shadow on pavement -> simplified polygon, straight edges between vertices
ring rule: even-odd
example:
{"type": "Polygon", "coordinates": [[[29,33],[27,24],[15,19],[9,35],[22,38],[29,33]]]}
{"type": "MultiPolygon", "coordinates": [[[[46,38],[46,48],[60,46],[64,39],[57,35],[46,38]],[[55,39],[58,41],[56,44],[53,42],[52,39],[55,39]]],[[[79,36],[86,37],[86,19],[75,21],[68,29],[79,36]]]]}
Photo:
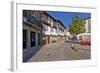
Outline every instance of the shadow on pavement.
{"type": "Polygon", "coordinates": [[[37,53],[44,45],[40,46],[39,46],[29,49],[27,49],[23,50],[23,61],[24,63],[28,61],[31,57],[37,53]]]}

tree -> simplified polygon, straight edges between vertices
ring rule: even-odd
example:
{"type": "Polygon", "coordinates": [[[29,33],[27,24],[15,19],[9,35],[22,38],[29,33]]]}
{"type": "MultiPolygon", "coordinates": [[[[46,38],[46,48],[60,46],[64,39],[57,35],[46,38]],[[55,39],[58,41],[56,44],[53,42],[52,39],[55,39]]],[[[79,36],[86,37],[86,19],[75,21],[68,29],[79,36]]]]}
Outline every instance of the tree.
{"type": "Polygon", "coordinates": [[[72,22],[69,26],[68,31],[71,33],[69,34],[76,35],[82,33],[86,32],[85,31],[85,27],[84,29],[85,24],[85,20],[81,19],[76,15],[72,18],[72,22]]]}

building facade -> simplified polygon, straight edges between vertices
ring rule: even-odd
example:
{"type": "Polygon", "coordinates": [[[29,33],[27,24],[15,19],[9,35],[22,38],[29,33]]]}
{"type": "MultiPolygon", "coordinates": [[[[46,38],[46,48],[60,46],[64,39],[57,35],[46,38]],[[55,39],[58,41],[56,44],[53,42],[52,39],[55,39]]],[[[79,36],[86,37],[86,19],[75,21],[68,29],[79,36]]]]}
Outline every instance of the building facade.
{"type": "Polygon", "coordinates": [[[23,10],[23,47],[24,49],[34,47],[42,44],[42,40],[39,38],[42,38],[42,27],[41,20],[40,22],[41,17],[37,17],[42,14],[39,12],[34,11],[30,10],[23,10]]]}
{"type": "Polygon", "coordinates": [[[85,28],[85,32],[77,35],[79,41],[84,40],[89,42],[90,44],[91,40],[91,18],[89,17],[84,19],[86,22],[84,28],[85,28]]]}
{"type": "Polygon", "coordinates": [[[42,32],[44,36],[43,38],[44,42],[44,44],[49,44],[54,42],[52,41],[56,42],[57,32],[57,26],[56,21],[53,17],[48,14],[49,13],[44,12],[42,18],[42,22],[43,28],[42,32]]]}
{"type": "Polygon", "coordinates": [[[57,27],[58,33],[58,40],[59,44],[60,42],[64,42],[66,39],[66,32],[65,34],[66,28],[60,20],[57,21],[58,25],[58,29],[57,27]]]}
{"type": "Polygon", "coordinates": [[[64,31],[65,37],[66,38],[65,41],[69,41],[70,39],[71,34],[70,33],[68,30],[68,29],[67,27],[64,31]]]}
{"type": "Polygon", "coordinates": [[[48,44],[60,42],[64,41],[65,38],[63,37],[65,36],[64,33],[65,35],[64,31],[66,27],[65,27],[61,21],[56,19],[47,13],[48,12],[42,11],[27,10],[23,10],[23,47],[24,49],[29,48],[36,47],[36,46],[48,44]]]}

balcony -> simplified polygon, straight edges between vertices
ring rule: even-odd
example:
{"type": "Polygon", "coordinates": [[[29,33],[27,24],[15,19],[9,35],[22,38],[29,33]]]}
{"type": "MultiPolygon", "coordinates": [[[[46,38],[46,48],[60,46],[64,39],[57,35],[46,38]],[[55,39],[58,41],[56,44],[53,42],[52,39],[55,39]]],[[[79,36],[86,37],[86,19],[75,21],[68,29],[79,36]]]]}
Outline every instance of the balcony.
{"type": "Polygon", "coordinates": [[[23,21],[31,25],[32,26],[33,26],[39,29],[43,29],[41,28],[43,27],[41,21],[29,14],[24,14],[23,17],[23,21]]]}

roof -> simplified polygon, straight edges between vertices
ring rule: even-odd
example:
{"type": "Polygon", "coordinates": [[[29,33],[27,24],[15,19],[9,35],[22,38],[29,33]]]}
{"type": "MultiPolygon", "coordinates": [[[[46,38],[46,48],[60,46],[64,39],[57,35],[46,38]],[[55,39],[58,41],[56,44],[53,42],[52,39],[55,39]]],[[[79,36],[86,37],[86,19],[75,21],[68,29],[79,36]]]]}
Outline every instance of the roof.
{"type": "Polygon", "coordinates": [[[64,25],[60,20],[55,18],[49,14],[45,11],[43,12],[49,16],[49,17],[58,22],[60,22],[61,25],[66,29],[68,27],[64,26],[64,25]]]}
{"type": "Polygon", "coordinates": [[[56,21],[60,22],[61,25],[66,29],[68,27],[64,26],[64,24],[59,20],[56,21]]]}
{"type": "Polygon", "coordinates": [[[56,21],[57,21],[57,20],[45,11],[43,12],[46,14],[51,18],[56,21]]]}

